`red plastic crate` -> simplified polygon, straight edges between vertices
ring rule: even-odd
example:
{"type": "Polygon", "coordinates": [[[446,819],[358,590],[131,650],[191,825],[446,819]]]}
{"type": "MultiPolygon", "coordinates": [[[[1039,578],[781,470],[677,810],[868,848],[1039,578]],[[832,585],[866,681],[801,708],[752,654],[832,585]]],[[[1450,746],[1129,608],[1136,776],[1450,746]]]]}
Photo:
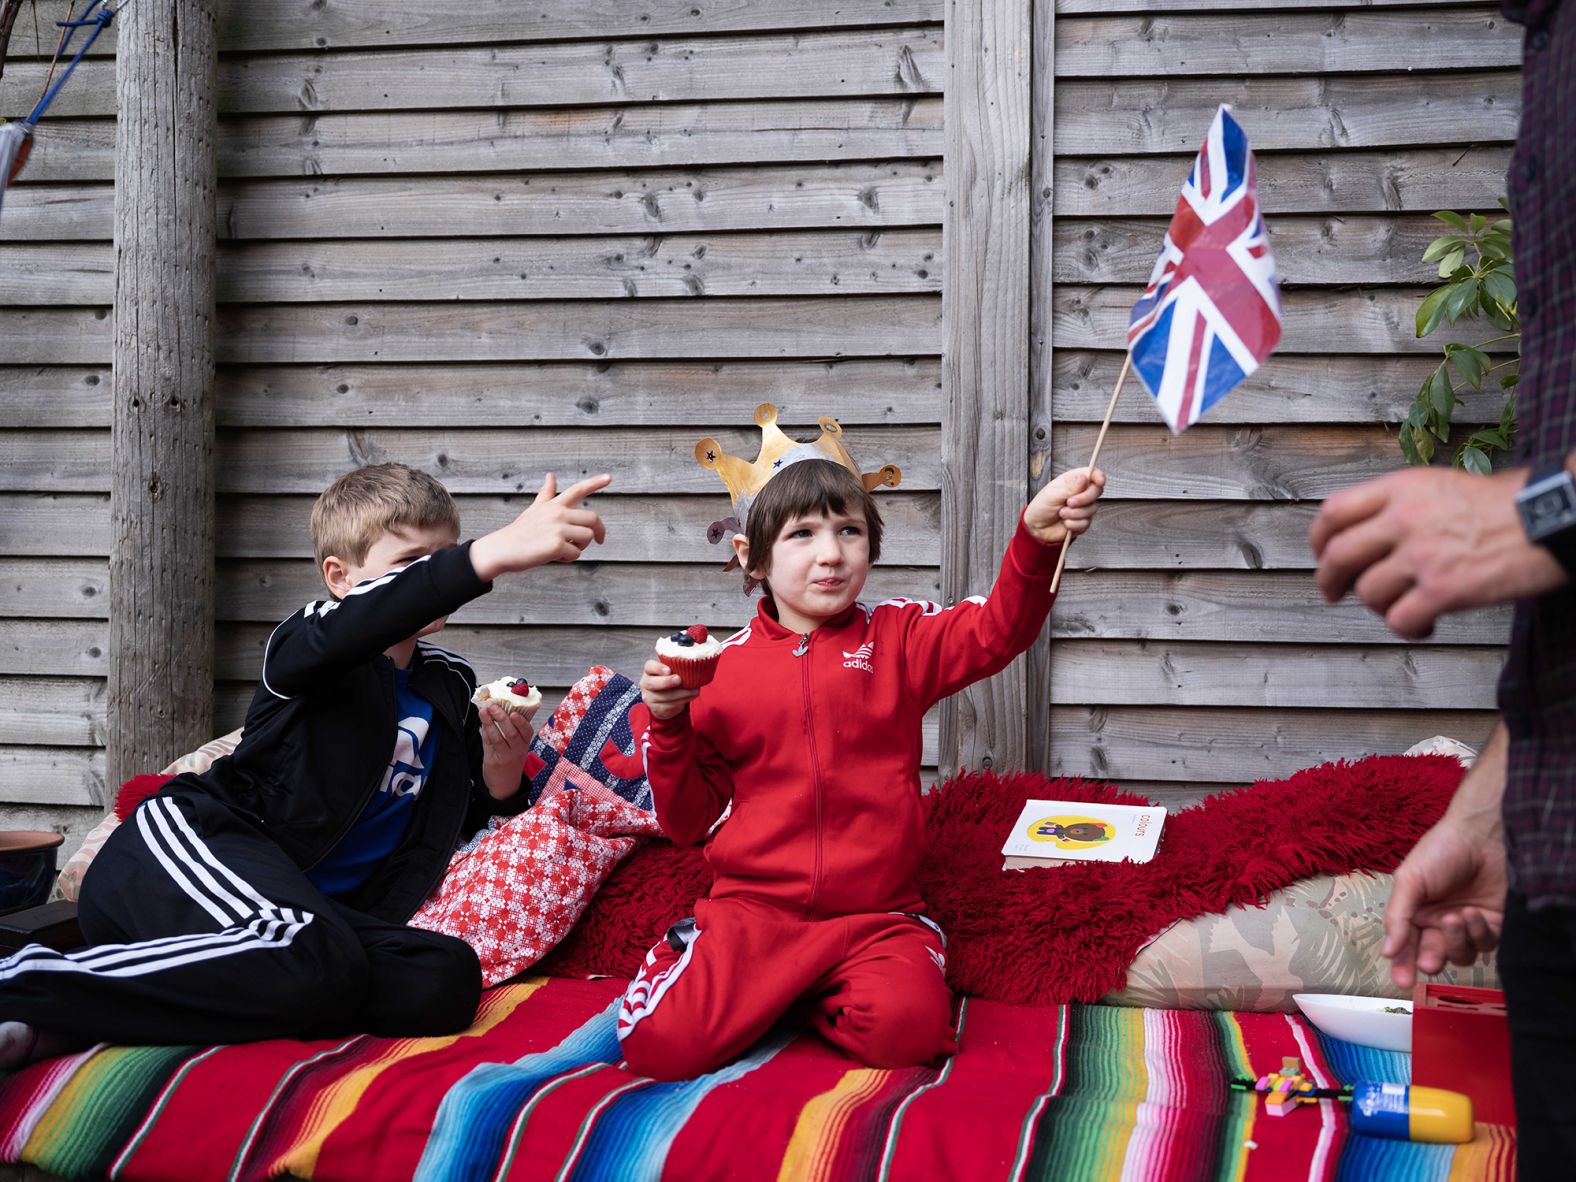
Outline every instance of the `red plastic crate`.
{"type": "Polygon", "coordinates": [[[1413,1083],[1458,1091],[1471,1097],[1475,1120],[1512,1126],[1516,1124],[1511,1080],[1510,1041],[1503,991],[1418,981],[1413,992],[1413,1083]]]}

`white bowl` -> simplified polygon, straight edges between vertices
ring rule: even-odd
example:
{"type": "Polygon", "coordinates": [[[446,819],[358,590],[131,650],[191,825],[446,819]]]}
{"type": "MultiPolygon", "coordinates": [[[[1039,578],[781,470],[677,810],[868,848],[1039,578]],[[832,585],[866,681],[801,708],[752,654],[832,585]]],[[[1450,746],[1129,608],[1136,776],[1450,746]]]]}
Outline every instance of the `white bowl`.
{"type": "Polygon", "coordinates": [[[1412,1004],[1409,1000],[1324,994],[1295,994],[1294,1000],[1310,1022],[1326,1035],[1357,1044],[1390,1051],[1410,1052],[1412,1043],[1412,1004]],[[1385,1013],[1387,1007],[1404,1007],[1405,1013],[1385,1013]]]}

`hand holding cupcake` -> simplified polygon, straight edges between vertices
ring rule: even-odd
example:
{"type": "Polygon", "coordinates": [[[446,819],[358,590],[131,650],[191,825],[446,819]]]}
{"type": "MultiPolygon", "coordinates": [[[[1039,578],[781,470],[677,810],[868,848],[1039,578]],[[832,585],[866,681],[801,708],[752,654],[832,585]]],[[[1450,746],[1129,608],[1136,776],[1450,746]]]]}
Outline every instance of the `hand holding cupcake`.
{"type": "Polygon", "coordinates": [[[709,635],[704,625],[697,624],[659,638],[656,644],[656,655],[647,661],[639,684],[644,703],[655,717],[665,719],[677,715],[714,676],[723,645],[709,635]]]}

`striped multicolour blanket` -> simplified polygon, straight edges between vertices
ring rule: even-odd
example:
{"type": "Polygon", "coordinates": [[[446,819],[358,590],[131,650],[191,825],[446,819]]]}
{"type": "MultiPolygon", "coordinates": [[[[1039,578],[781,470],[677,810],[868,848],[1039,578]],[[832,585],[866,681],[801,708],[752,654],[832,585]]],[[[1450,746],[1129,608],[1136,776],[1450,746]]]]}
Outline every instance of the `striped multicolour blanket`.
{"type": "Polygon", "coordinates": [[[1511,1179],[1514,1139],[1502,1128],[1480,1125],[1476,1142],[1460,1148],[1380,1141],[1349,1134],[1342,1111],[1330,1101],[1276,1119],[1253,1096],[1228,1091],[1230,1077],[1260,1073],[1297,1054],[1323,1079],[1405,1078],[1406,1058],[1323,1042],[1297,1018],[1281,1015],[961,1003],[962,1051],[942,1069],[874,1070],[858,1067],[812,1036],[783,1032],[728,1068],[689,1083],[657,1083],[620,1067],[613,1017],[622,983],[542,978],[489,990],[474,1027],[455,1037],[403,1040],[356,1037],[330,1042],[275,1041],[221,1048],[104,1048],[28,1068],[0,1084],[0,1159],[31,1162],[59,1176],[135,1179],[478,1179],[790,1179],[796,1182],[841,1179],[1334,1179],[1511,1179]]]}

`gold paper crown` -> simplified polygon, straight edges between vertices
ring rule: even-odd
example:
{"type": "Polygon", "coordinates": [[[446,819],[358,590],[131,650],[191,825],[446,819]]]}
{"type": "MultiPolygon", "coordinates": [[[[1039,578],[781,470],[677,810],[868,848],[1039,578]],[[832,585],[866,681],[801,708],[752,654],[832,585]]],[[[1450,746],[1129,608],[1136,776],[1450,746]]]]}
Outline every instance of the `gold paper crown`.
{"type": "Polygon", "coordinates": [[[837,420],[828,416],[819,418],[820,436],[812,442],[802,443],[789,438],[777,426],[777,408],[772,403],[762,403],[755,409],[754,420],[763,434],[758,456],[753,463],[725,452],[715,438],[707,437],[696,443],[694,454],[700,464],[718,474],[728,489],[734,508],[734,516],[711,524],[707,539],[716,544],[732,533],[742,532],[750,504],[771,477],[799,460],[820,459],[838,463],[858,477],[867,492],[881,486],[896,487],[902,478],[899,466],[888,464],[873,472],[863,474],[841,441],[842,430],[837,420]]]}

